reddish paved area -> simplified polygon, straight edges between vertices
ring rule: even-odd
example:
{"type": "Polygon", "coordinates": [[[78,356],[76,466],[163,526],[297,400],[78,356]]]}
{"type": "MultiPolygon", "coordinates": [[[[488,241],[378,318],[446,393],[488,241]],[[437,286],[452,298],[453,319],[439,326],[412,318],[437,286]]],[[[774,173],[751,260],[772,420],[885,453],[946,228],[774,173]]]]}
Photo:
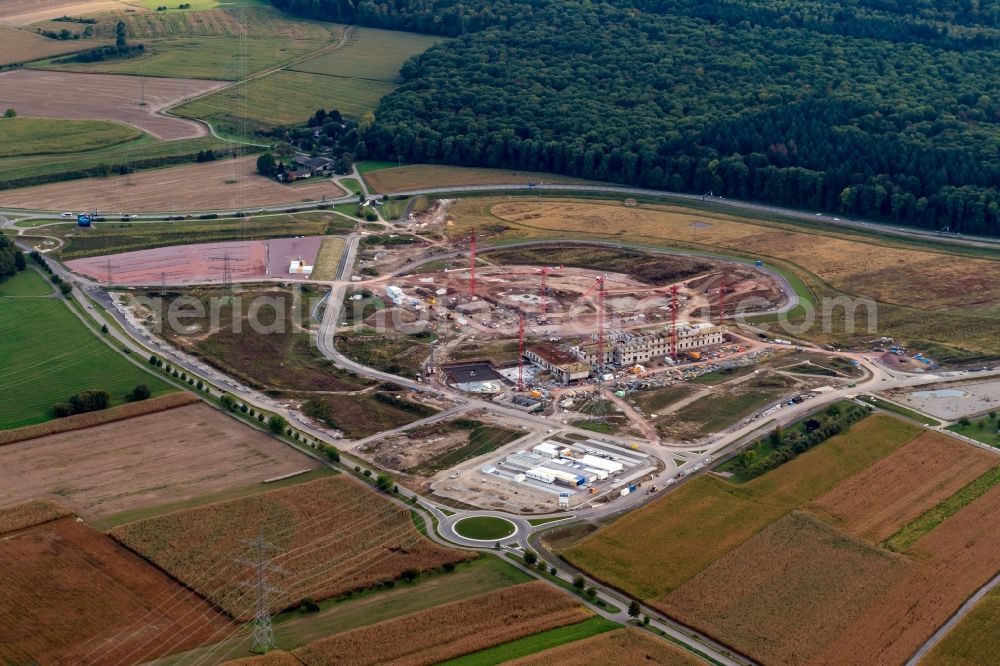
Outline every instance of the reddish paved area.
{"type": "Polygon", "coordinates": [[[174,285],[222,281],[226,256],[228,256],[232,280],[244,280],[271,277],[305,278],[288,274],[290,260],[300,258],[308,265],[313,265],[324,237],[317,236],[259,241],[237,241],[183,245],[72,260],[66,263],[71,270],[103,282],[107,281],[110,267],[111,283],[125,285],[149,285],[164,282],[174,285]]]}

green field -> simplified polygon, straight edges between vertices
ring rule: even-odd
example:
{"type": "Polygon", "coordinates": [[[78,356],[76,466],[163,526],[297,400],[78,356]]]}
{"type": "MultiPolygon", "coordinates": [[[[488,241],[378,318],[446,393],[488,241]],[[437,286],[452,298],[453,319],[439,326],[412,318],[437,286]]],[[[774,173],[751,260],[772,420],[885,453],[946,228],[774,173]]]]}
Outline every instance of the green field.
{"type": "Polygon", "coordinates": [[[178,0],[128,0],[128,3],[145,9],[154,10],[162,6],[168,7],[167,12],[191,12],[222,8],[228,8],[233,9],[265,4],[264,0],[184,0],[183,4],[187,4],[191,6],[182,10],[178,8],[182,3],[178,0]]]}
{"type": "Polygon", "coordinates": [[[410,58],[421,53],[443,40],[443,38],[406,32],[383,30],[365,27],[355,29],[344,47],[295,65],[291,68],[297,71],[336,77],[388,82],[398,82],[401,66],[410,58]]]}
{"type": "Polygon", "coordinates": [[[644,508],[630,513],[566,550],[564,554],[570,562],[606,582],[648,601],[659,600],[723,555],[746,541],[756,533],[919,435],[921,429],[885,415],[873,415],[853,425],[850,430],[832,438],[777,468],[745,484],[737,485],[712,476],[700,476],[644,508]]]}
{"type": "Polygon", "coordinates": [[[356,179],[352,178],[344,178],[339,181],[339,184],[353,194],[359,194],[362,192],[360,183],[356,179]]]}
{"type": "Polygon", "coordinates": [[[516,525],[504,519],[487,516],[475,516],[459,520],[455,525],[455,532],[468,539],[492,541],[508,537],[516,532],[516,525]]]}
{"type": "Polygon", "coordinates": [[[260,130],[280,125],[303,123],[319,108],[336,109],[347,117],[356,118],[375,108],[379,99],[396,87],[390,83],[328,76],[283,70],[207,96],[174,108],[173,112],[180,115],[208,121],[221,133],[233,132],[239,129],[239,109],[244,109],[247,129],[260,130]]]}
{"type": "Polygon", "coordinates": [[[23,179],[37,179],[32,184],[98,175],[98,173],[79,173],[84,169],[96,169],[103,165],[109,175],[117,165],[132,164],[136,169],[153,168],[142,164],[140,160],[167,159],[187,157],[184,161],[193,162],[197,152],[204,150],[213,150],[223,153],[230,149],[231,144],[209,137],[187,140],[161,141],[147,135],[143,135],[138,139],[123,144],[82,152],[63,154],[29,155],[0,158],[0,190],[16,185],[23,179]]]}
{"type": "Polygon", "coordinates": [[[0,158],[45,154],[75,153],[109,147],[135,140],[144,135],[141,131],[133,127],[105,121],[54,119],[18,117],[0,120],[0,158]]]}
{"type": "Polygon", "coordinates": [[[53,286],[37,271],[29,269],[15,276],[10,277],[0,282],[0,297],[14,297],[29,298],[46,296],[54,293],[53,286]]]}
{"type": "Polygon", "coordinates": [[[521,657],[536,653],[568,643],[574,642],[616,629],[620,629],[621,625],[601,617],[594,617],[575,624],[549,630],[443,662],[439,666],[492,666],[521,657]]]}
{"type": "Polygon", "coordinates": [[[679,436],[693,438],[702,437],[720,431],[780,398],[789,392],[789,388],[784,385],[785,379],[778,377],[773,378],[763,377],[742,384],[730,391],[712,394],[698,399],[657,421],[657,426],[662,432],[679,436]]]}
{"type": "MultiPolygon", "coordinates": [[[[961,422],[948,427],[949,430],[994,447],[1000,448],[1000,421],[997,416],[996,411],[992,413],[975,419],[968,420],[968,424],[961,422]]],[[[923,418],[924,422],[929,419],[923,418]]]]}
{"type": "MultiPolygon", "coordinates": [[[[6,398],[0,406],[0,429],[14,428],[50,420],[52,405],[82,390],[107,390],[111,396],[112,405],[124,404],[126,395],[137,385],[145,382],[156,396],[171,391],[165,383],[130,362],[107,346],[82,324],[61,299],[49,298],[18,298],[0,297],[0,358],[4,359],[3,372],[0,376],[0,391],[6,398]]],[[[35,282],[32,277],[23,273],[10,279],[4,286],[6,290],[31,291],[37,287],[18,285],[20,281],[35,282]]]]}
{"type": "Polygon", "coordinates": [[[1000,621],[1000,587],[995,587],[973,607],[973,608],[920,663],[929,666],[969,666],[1000,663],[1000,633],[996,629],[1000,621]]]}
{"type": "Polygon", "coordinates": [[[256,37],[245,39],[245,53],[243,40],[234,36],[197,36],[193,37],[173,37],[145,40],[146,54],[137,58],[89,63],[60,63],[54,59],[35,63],[35,67],[79,72],[124,74],[148,76],[193,78],[223,80],[238,80],[255,73],[281,64],[322,48],[328,41],[256,37]]]}
{"type": "Polygon", "coordinates": [[[98,222],[89,230],[81,231],[73,224],[58,225],[44,229],[46,235],[63,238],[67,243],[60,251],[60,258],[70,259],[175,245],[233,240],[248,240],[300,236],[347,234],[354,226],[352,222],[332,213],[320,212],[305,213],[268,215],[212,220],[183,220],[158,223],[139,223],[114,221],[98,222]]]}

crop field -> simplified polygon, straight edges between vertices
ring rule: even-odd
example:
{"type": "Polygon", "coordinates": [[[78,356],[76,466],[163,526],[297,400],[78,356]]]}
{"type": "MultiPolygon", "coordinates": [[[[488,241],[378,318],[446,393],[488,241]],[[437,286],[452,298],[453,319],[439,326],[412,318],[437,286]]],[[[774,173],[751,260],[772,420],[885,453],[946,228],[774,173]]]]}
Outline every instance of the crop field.
{"type": "Polygon", "coordinates": [[[720,558],[657,604],[672,616],[740,648],[766,663],[806,663],[816,648],[827,645],[846,630],[854,617],[886,591],[905,566],[901,559],[892,554],[850,539],[807,514],[794,512],[765,529],[744,544],[720,558]]]}
{"type": "MultiPolygon", "coordinates": [[[[820,296],[859,295],[878,300],[878,331],[892,331],[894,336],[928,352],[941,362],[990,357],[1000,352],[990,332],[998,326],[994,307],[1000,299],[1000,262],[957,249],[940,251],[934,246],[838,232],[827,229],[808,229],[798,225],[746,219],[720,213],[661,205],[627,207],[618,202],[552,200],[462,199],[450,210],[457,222],[448,232],[457,238],[473,226],[509,226],[496,240],[561,238],[590,238],[670,246],[760,259],[805,281],[803,288],[820,296]]],[[[809,328],[807,335],[820,341],[851,340],[868,332],[869,313],[862,305],[855,313],[855,333],[847,329],[844,308],[834,308],[828,332],[809,328]]]]}
{"type": "Polygon", "coordinates": [[[338,49],[292,66],[292,70],[341,78],[388,82],[398,82],[401,67],[408,59],[425,51],[432,46],[441,42],[444,38],[414,33],[362,27],[352,30],[348,43],[338,49]]]}
{"type": "Polygon", "coordinates": [[[22,155],[69,153],[92,150],[124,143],[137,139],[142,133],[133,127],[116,123],[100,121],[32,118],[19,117],[0,120],[0,158],[22,155]]]}
{"type": "Polygon", "coordinates": [[[132,175],[85,179],[21,188],[3,193],[6,207],[34,210],[107,210],[110,214],[158,211],[195,210],[229,210],[264,205],[291,204],[341,196],[343,191],[328,180],[320,179],[292,187],[258,175],[253,157],[244,157],[234,160],[224,160],[145,171],[132,175]]]}
{"type": "Polygon", "coordinates": [[[26,25],[59,17],[65,15],[78,15],[108,10],[123,10],[129,6],[116,0],[51,0],[41,3],[36,0],[5,0],[0,8],[0,24],[15,25],[26,25]]]}
{"type": "MultiPolygon", "coordinates": [[[[199,288],[171,293],[163,298],[161,313],[169,312],[178,298],[193,298],[203,305],[202,313],[183,317],[183,328],[164,327],[161,334],[171,343],[190,352],[253,387],[264,390],[333,391],[355,391],[371,384],[367,381],[337,368],[319,352],[309,335],[310,313],[325,293],[320,287],[304,286],[298,292],[277,286],[248,287],[238,290],[236,299],[228,300],[220,288],[199,288]],[[258,320],[250,318],[253,302],[262,303],[258,320]]],[[[159,298],[159,290],[145,293],[150,300],[159,298]]]]}
{"type": "MultiPolygon", "coordinates": [[[[66,401],[70,396],[84,390],[106,390],[110,395],[112,405],[124,404],[127,395],[139,384],[147,384],[155,396],[172,390],[164,383],[107,346],[85,327],[60,299],[43,297],[29,298],[0,297],[0,358],[5,359],[0,390],[7,398],[0,406],[0,429],[15,428],[52,419],[51,408],[54,403],[66,401]]],[[[11,282],[22,279],[24,274],[11,278],[11,282]]]]}
{"type": "Polygon", "coordinates": [[[19,156],[0,158],[0,189],[41,184],[58,180],[67,180],[114,173],[119,166],[131,165],[136,170],[150,169],[152,165],[168,160],[193,163],[197,154],[204,150],[213,150],[222,156],[230,149],[230,145],[211,137],[165,141],[161,141],[145,134],[133,141],[109,147],[74,153],[19,156]]]}
{"type": "MultiPolygon", "coordinates": [[[[339,38],[343,30],[343,26],[331,23],[307,20],[289,16],[265,3],[248,2],[244,9],[243,4],[179,11],[173,9],[163,12],[138,12],[133,9],[104,12],[94,17],[100,21],[94,27],[94,36],[113,40],[117,21],[126,23],[127,33],[135,39],[150,38],[202,36],[238,37],[245,33],[248,38],[275,37],[299,40],[314,40],[329,41],[339,38]],[[241,22],[241,14],[245,10],[246,22],[241,22]]],[[[164,4],[159,0],[155,0],[156,5],[164,4]]]]}
{"type": "Polygon", "coordinates": [[[362,484],[337,475],[273,491],[176,512],[120,526],[110,533],[127,547],[146,558],[236,618],[245,619],[254,617],[254,595],[241,587],[246,571],[244,566],[229,563],[249,552],[240,540],[254,538],[260,533],[277,548],[271,562],[285,570],[282,582],[283,592],[272,599],[272,609],[278,612],[309,596],[319,600],[398,578],[406,569],[428,570],[474,557],[471,553],[441,548],[421,535],[413,525],[409,510],[392,504],[362,484]]]}
{"type": "Polygon", "coordinates": [[[643,508],[628,514],[563,552],[569,560],[602,580],[655,603],[713,562],[792,510],[821,496],[845,479],[866,468],[919,435],[919,429],[887,416],[873,415],[855,424],[846,432],[832,438],[772,471],[739,486],[711,476],[699,477],[643,508]],[[644,548],[633,547],[640,542],[644,548]]]}
{"type": "Polygon", "coordinates": [[[35,66],[51,70],[91,73],[122,74],[161,77],[182,77],[213,80],[237,80],[302,56],[323,47],[327,41],[266,37],[247,38],[245,45],[239,37],[208,36],[155,38],[143,42],[146,48],[145,55],[135,58],[88,63],[64,63],[49,61],[35,66]]]}
{"type": "Polygon", "coordinates": [[[0,489],[0,505],[41,497],[52,497],[87,518],[102,518],[122,512],[176,502],[256,483],[285,474],[315,468],[317,463],[265,434],[251,428],[202,403],[177,408],[87,428],[41,437],[0,447],[0,463],[10,476],[0,489]]]}
{"type": "Polygon", "coordinates": [[[950,437],[932,432],[925,433],[842,483],[809,506],[810,511],[828,520],[839,529],[851,535],[876,543],[885,539],[932,507],[949,497],[996,465],[998,460],[987,452],[968,446],[962,446],[950,437]]]}
{"type": "Polygon", "coordinates": [[[5,534],[74,515],[71,510],[51,500],[41,499],[8,506],[0,507],[0,536],[5,534]]]}
{"type": "Polygon", "coordinates": [[[602,666],[613,663],[624,664],[638,664],[647,663],[665,666],[696,666],[704,663],[700,659],[662,639],[658,639],[643,631],[633,628],[624,628],[553,648],[508,662],[508,666],[602,666]]]}
{"type": "MultiPolygon", "coordinates": [[[[241,218],[227,218],[215,220],[200,220],[196,219],[164,222],[123,222],[119,221],[97,222],[90,229],[80,230],[74,222],[46,227],[43,233],[63,240],[64,245],[58,252],[60,258],[66,260],[188,244],[280,238],[307,237],[347,233],[354,225],[338,215],[321,212],[306,212],[291,214],[257,215],[241,218]]],[[[327,239],[323,242],[344,243],[339,239],[327,239]]]]}
{"type": "Polygon", "coordinates": [[[536,184],[600,184],[595,182],[561,175],[524,171],[439,165],[413,165],[397,166],[393,163],[370,163],[372,168],[365,170],[362,163],[359,168],[370,190],[384,193],[450,186],[508,184],[527,185],[529,181],[536,184]]]}
{"type": "Polygon", "coordinates": [[[99,45],[102,43],[90,40],[78,40],[66,41],[50,39],[24,30],[20,30],[0,24],[0,66],[29,61],[68,53],[99,45]]]}
{"type": "Polygon", "coordinates": [[[301,406],[303,412],[312,419],[328,427],[342,431],[347,439],[357,439],[395,428],[432,415],[436,413],[436,409],[400,397],[394,392],[378,391],[353,395],[319,394],[312,396],[305,394],[295,394],[294,397],[304,400],[301,406]]]}
{"type": "Polygon", "coordinates": [[[6,535],[0,543],[0,595],[7,602],[0,606],[0,624],[4,629],[0,642],[0,658],[6,663],[134,663],[159,656],[173,650],[190,648],[209,641],[233,627],[224,617],[195,595],[108,538],[74,519],[62,519],[6,535]]]}
{"type": "Polygon", "coordinates": [[[379,99],[393,90],[396,85],[391,83],[334,77],[282,70],[179,106],[172,111],[179,115],[208,121],[221,133],[237,133],[241,128],[240,117],[246,119],[245,129],[251,131],[304,122],[319,108],[339,110],[346,117],[357,118],[374,109],[379,99]],[[240,108],[242,117],[233,112],[240,108]],[[281,100],[280,104],[275,105],[275,100],[281,100]]]}
{"type": "Polygon", "coordinates": [[[1000,620],[1000,588],[995,587],[981,600],[972,609],[921,662],[930,666],[971,666],[1000,662],[1000,634],[995,630],[1000,620]]]}
{"type": "Polygon", "coordinates": [[[592,617],[592,613],[567,594],[553,589],[543,582],[539,581],[515,586],[333,636],[294,651],[294,656],[307,666],[334,664],[351,664],[357,666],[380,664],[403,664],[419,666],[432,664],[558,627],[576,624],[592,617]]]}
{"type": "Polygon", "coordinates": [[[0,108],[15,108],[20,115],[53,118],[108,120],[128,124],[146,132],[156,138],[167,140],[201,137],[207,133],[203,126],[189,120],[160,115],[161,110],[186,98],[213,90],[223,84],[221,82],[178,78],[131,77],[106,74],[86,74],[21,69],[0,73],[0,108]],[[140,100],[145,100],[146,106],[140,105],[140,100]]]}

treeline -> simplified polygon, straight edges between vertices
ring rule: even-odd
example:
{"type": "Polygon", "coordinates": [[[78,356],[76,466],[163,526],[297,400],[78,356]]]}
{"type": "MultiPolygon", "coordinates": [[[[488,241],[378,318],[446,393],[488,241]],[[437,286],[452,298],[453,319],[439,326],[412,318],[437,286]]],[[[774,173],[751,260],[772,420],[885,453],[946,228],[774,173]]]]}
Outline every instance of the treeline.
{"type": "Polygon", "coordinates": [[[736,458],[734,466],[741,479],[746,480],[752,479],[778,467],[808,450],[848,429],[852,424],[869,415],[872,409],[852,403],[831,405],[822,413],[817,414],[786,431],[779,427],[774,429],[767,438],[759,441],[736,458]]]}
{"type": "Polygon", "coordinates": [[[26,268],[26,262],[23,254],[7,236],[0,234],[0,282],[26,268]]]}
{"type": "MultiPolygon", "coordinates": [[[[142,56],[145,52],[145,46],[141,44],[129,44],[127,40],[125,22],[119,21],[116,25],[116,44],[86,50],[56,61],[62,63],[78,62],[85,63],[119,59],[127,59],[142,56]]],[[[89,33],[89,27],[84,31],[89,33]]]]}

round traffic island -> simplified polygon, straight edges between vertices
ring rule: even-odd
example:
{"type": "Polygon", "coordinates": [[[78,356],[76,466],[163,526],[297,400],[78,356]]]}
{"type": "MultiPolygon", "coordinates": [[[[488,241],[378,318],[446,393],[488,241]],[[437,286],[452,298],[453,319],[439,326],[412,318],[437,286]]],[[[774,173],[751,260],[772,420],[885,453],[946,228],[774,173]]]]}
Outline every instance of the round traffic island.
{"type": "Polygon", "coordinates": [[[483,541],[497,541],[512,536],[518,530],[515,524],[505,519],[488,516],[477,516],[461,519],[455,523],[454,530],[457,534],[467,539],[483,541]]]}

